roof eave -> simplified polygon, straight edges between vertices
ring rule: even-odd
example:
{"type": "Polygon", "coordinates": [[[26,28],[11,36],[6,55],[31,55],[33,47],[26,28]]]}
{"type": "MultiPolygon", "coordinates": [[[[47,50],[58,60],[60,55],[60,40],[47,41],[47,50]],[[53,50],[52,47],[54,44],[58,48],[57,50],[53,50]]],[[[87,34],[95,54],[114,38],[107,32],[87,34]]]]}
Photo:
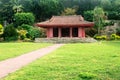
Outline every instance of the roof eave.
{"type": "Polygon", "coordinates": [[[94,23],[84,24],[39,24],[39,22],[36,26],[45,28],[50,27],[90,27],[94,26],[94,23]]]}

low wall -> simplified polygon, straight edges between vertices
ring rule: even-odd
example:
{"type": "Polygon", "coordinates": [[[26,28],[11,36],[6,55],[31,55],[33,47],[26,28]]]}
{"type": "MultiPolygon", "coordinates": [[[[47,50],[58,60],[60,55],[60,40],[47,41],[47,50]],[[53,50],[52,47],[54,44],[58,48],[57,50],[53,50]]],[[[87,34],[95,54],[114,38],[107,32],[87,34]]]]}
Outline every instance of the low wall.
{"type": "Polygon", "coordinates": [[[37,38],[36,37],[35,42],[44,43],[88,43],[97,42],[95,39],[91,38],[37,38]]]}

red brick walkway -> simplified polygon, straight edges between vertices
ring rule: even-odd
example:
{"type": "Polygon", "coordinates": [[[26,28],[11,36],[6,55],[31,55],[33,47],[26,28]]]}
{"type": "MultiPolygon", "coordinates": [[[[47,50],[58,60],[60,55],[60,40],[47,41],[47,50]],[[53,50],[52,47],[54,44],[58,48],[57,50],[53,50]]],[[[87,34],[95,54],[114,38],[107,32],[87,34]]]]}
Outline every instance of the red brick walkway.
{"type": "Polygon", "coordinates": [[[37,50],[23,55],[19,56],[15,58],[8,59],[0,62],[0,78],[7,76],[8,74],[14,72],[24,66],[39,58],[55,50],[63,45],[64,44],[55,44],[55,45],[40,49],[41,50],[37,50]]]}

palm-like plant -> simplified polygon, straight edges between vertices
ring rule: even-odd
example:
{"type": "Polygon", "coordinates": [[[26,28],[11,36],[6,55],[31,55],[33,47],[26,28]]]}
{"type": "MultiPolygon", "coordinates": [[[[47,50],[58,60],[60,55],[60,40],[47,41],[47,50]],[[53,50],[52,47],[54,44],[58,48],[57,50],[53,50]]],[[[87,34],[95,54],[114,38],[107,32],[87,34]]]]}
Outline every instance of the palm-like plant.
{"type": "Polygon", "coordinates": [[[15,13],[19,13],[23,11],[23,9],[22,5],[15,5],[14,4],[13,9],[15,13]]]}
{"type": "Polygon", "coordinates": [[[19,13],[23,11],[23,7],[24,6],[20,5],[20,0],[11,0],[11,2],[13,5],[13,9],[15,13],[19,13]]]}
{"type": "Polygon", "coordinates": [[[102,8],[98,7],[95,7],[94,11],[94,15],[93,19],[95,23],[96,27],[97,25],[98,30],[98,34],[100,34],[100,31],[103,26],[103,25],[105,21],[104,22],[105,18],[105,13],[102,8]]]}

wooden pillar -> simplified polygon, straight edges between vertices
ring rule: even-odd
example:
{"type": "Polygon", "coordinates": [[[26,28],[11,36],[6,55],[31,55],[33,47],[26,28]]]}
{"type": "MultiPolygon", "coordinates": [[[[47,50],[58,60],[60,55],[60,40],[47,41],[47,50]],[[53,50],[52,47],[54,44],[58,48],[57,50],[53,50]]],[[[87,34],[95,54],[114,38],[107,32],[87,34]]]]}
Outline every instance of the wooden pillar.
{"type": "Polygon", "coordinates": [[[70,27],[70,36],[72,39],[72,27],[70,27]]]}
{"type": "Polygon", "coordinates": [[[53,28],[50,28],[50,38],[53,38],[53,28]]]}
{"type": "Polygon", "coordinates": [[[61,38],[61,28],[58,28],[58,37],[61,38]]]}
{"type": "Polygon", "coordinates": [[[85,38],[85,28],[82,28],[82,38],[85,38]]]}
{"type": "Polygon", "coordinates": [[[78,37],[81,38],[85,38],[85,29],[81,27],[79,27],[78,30],[78,37]]]}
{"type": "Polygon", "coordinates": [[[47,28],[46,31],[47,38],[49,38],[49,28],[47,28]]]}
{"type": "Polygon", "coordinates": [[[78,37],[81,38],[82,38],[82,28],[80,27],[78,27],[78,37]]]}
{"type": "Polygon", "coordinates": [[[47,28],[47,38],[53,38],[53,28],[47,28]]]}

